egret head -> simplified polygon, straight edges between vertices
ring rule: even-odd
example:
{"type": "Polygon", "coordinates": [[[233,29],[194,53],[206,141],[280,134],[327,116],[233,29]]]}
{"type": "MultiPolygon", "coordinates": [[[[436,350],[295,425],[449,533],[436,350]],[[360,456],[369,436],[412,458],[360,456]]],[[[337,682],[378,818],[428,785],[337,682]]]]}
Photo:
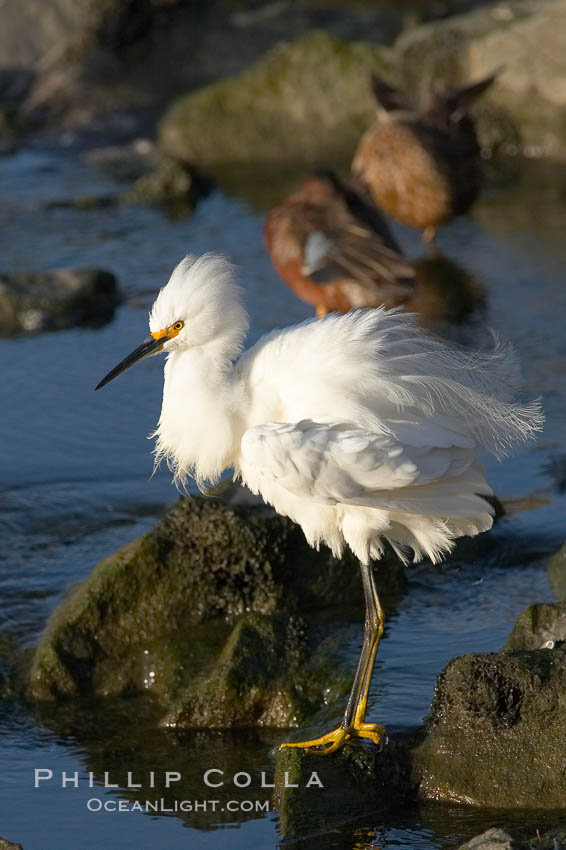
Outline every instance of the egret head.
{"type": "Polygon", "coordinates": [[[150,356],[163,352],[167,353],[201,346],[217,341],[230,349],[228,353],[232,358],[240,352],[249,322],[247,314],[241,303],[240,297],[241,289],[235,281],[233,266],[219,255],[205,254],[198,258],[187,256],[176,266],[167,285],[161,289],[150,311],[149,322],[151,336],[123,360],[102,379],[95,389],[101,388],[136,363],[150,356]]]}

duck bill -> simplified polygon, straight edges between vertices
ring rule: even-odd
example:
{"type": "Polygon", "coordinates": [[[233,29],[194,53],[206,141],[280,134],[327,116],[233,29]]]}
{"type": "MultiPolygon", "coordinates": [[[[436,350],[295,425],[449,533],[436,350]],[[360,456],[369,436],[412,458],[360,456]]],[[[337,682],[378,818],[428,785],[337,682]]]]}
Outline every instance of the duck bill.
{"type": "Polygon", "coordinates": [[[163,338],[155,339],[151,337],[146,340],[111,370],[98,384],[95,388],[95,391],[101,388],[120,375],[132,366],[146,358],[160,352],[166,339],[163,338]]]}

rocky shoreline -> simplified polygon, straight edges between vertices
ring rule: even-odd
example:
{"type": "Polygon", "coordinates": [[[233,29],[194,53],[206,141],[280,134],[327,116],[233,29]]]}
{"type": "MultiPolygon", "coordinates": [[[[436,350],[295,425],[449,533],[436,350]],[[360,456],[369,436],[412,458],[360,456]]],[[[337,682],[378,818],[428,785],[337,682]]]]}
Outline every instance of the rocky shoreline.
{"type": "MultiPolygon", "coordinates": [[[[91,702],[146,700],[154,727],[175,732],[199,729],[301,728],[300,735],[315,735],[339,717],[354,673],[339,658],[349,627],[344,605],[357,619],[361,603],[356,566],[349,556],[340,561],[309,549],[298,528],[247,497],[239,488],[225,485],[215,498],[182,498],[152,530],[100,563],[87,580],[72,590],[51,617],[36,652],[5,668],[3,694],[24,697],[43,717],[83,713],[91,702]]],[[[537,605],[520,616],[506,646],[498,652],[467,655],[451,661],[438,677],[431,711],[424,725],[410,733],[392,733],[381,749],[349,745],[333,758],[321,759],[298,750],[281,750],[276,756],[275,796],[287,834],[300,834],[306,823],[330,822],[333,794],[343,799],[336,817],[431,800],[505,809],[562,807],[566,794],[563,770],[566,734],[561,706],[566,697],[564,604],[537,605]],[[328,792],[323,797],[303,791],[316,763],[328,792]]],[[[389,617],[404,593],[405,570],[392,554],[379,564],[376,575],[389,617]]],[[[549,573],[556,579],[565,569],[562,551],[550,562],[549,573]]],[[[278,735],[292,740],[298,731],[278,735]]]]}

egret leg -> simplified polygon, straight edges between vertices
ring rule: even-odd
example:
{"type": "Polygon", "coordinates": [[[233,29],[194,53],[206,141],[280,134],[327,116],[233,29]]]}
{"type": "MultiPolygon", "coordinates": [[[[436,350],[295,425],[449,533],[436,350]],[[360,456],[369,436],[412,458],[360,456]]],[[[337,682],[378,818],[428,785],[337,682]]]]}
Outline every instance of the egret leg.
{"type": "Polygon", "coordinates": [[[365,717],[374,663],[383,629],[383,614],[371,568],[368,564],[360,563],[366,608],[364,627],[364,640],[353,684],[342,723],[337,729],[317,739],[301,742],[282,743],[280,747],[298,747],[320,754],[327,755],[341,748],[348,739],[356,737],[370,739],[377,745],[385,734],[385,728],[379,724],[365,723],[365,717]]]}

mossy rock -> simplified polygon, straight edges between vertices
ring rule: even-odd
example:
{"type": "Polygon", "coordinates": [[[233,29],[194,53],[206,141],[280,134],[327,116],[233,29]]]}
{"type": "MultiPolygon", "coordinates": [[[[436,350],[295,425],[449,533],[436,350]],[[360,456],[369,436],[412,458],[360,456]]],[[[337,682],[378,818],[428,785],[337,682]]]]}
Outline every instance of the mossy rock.
{"type": "Polygon", "coordinates": [[[514,627],[505,644],[505,649],[530,649],[553,648],[555,643],[566,641],[566,603],[539,603],[531,606],[521,613],[517,619],[514,627]]]}
{"type": "Polygon", "coordinates": [[[283,836],[303,836],[326,830],[370,812],[387,810],[406,803],[414,797],[415,789],[411,781],[410,754],[412,742],[409,735],[387,741],[383,748],[346,744],[343,749],[326,758],[297,748],[278,749],[275,776],[275,800],[279,813],[283,836]]]}
{"type": "Polygon", "coordinates": [[[563,808],[566,804],[566,777],[564,773],[566,758],[566,649],[562,647],[551,650],[510,650],[492,654],[467,655],[451,661],[439,677],[424,740],[414,753],[414,776],[421,798],[465,803],[492,808],[563,808]]]}
{"type": "Polygon", "coordinates": [[[159,126],[159,144],[165,154],[212,172],[216,166],[252,163],[327,162],[352,154],[361,134],[373,120],[375,108],[368,86],[368,76],[371,69],[387,74],[392,62],[390,50],[363,42],[346,43],[324,32],[314,31],[299,40],[278,46],[255,66],[234,77],[224,79],[177,100],[165,115],[159,126]]]}
{"type": "MultiPolygon", "coordinates": [[[[190,680],[188,688],[175,697],[174,704],[162,722],[165,726],[180,728],[206,727],[216,728],[260,726],[287,727],[295,725],[299,716],[306,714],[301,706],[305,701],[301,692],[299,669],[305,659],[306,625],[300,618],[278,615],[251,614],[244,617],[236,624],[221,653],[209,670],[190,680]]],[[[310,709],[315,711],[324,698],[320,692],[318,702],[310,709]]]]}
{"type": "Polygon", "coordinates": [[[180,218],[192,213],[198,199],[206,195],[210,191],[212,184],[201,177],[197,176],[187,164],[167,157],[162,157],[154,170],[139,177],[124,197],[125,202],[142,202],[160,206],[172,218],[180,218]]]}
{"type": "Polygon", "coordinates": [[[548,569],[548,579],[555,597],[560,601],[566,602],[566,544],[564,544],[557,554],[550,561],[548,569]]]}
{"type": "MultiPolygon", "coordinates": [[[[353,556],[335,559],[327,549],[317,552],[309,547],[300,528],[262,505],[227,504],[219,499],[183,497],[152,530],[118,550],[98,565],[88,579],[73,590],[52,615],[34,657],[27,694],[36,701],[86,696],[112,696],[151,691],[157,700],[167,706],[190,678],[208,669],[228,639],[230,628],[226,621],[251,613],[267,615],[308,613],[336,605],[356,605],[362,613],[362,597],[357,565],[353,556]]],[[[393,555],[381,562],[375,576],[386,603],[405,586],[404,568],[393,555]]]]}
{"type": "Polygon", "coordinates": [[[347,626],[334,623],[314,626],[296,615],[280,614],[271,615],[249,614],[237,621],[218,656],[194,676],[184,664],[177,677],[177,682],[166,695],[169,709],[161,725],[177,729],[251,727],[296,728],[312,720],[324,705],[323,714],[333,712],[338,716],[341,712],[352,683],[354,668],[341,662],[339,648],[347,639],[347,626]]]}

